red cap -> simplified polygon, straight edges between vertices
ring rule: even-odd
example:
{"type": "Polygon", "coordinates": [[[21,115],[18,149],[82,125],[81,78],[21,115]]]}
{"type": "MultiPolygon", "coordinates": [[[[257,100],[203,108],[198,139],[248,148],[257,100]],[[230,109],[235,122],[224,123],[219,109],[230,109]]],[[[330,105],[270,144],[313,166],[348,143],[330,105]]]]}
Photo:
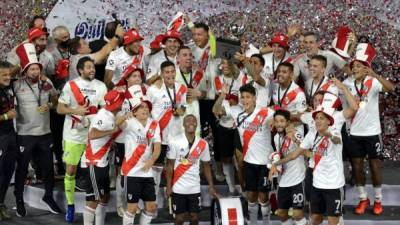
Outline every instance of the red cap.
{"type": "Polygon", "coordinates": [[[150,43],[150,48],[153,49],[160,49],[161,47],[161,43],[164,37],[164,35],[162,34],[160,34],[156,36],[154,40],[150,43]]]}
{"type": "Polygon", "coordinates": [[[136,29],[130,29],[124,33],[123,40],[123,45],[127,45],[133,42],[138,41],[144,40],[144,39],[139,33],[136,29]]]}
{"type": "Polygon", "coordinates": [[[109,111],[113,111],[117,109],[122,106],[123,103],[125,98],[125,94],[121,92],[119,92],[115,90],[110,90],[104,97],[104,99],[106,103],[105,109],[109,111]]]}
{"type": "Polygon", "coordinates": [[[143,69],[140,68],[135,66],[134,64],[130,64],[124,71],[119,82],[115,85],[120,86],[126,85],[126,78],[134,72],[137,71],[139,71],[141,76],[142,81],[144,81],[145,75],[143,69]]]}
{"type": "Polygon", "coordinates": [[[172,30],[169,31],[163,35],[162,42],[161,40],[162,44],[165,44],[166,40],[170,38],[174,38],[178,40],[179,41],[181,45],[183,45],[183,41],[181,39],[181,34],[179,32],[172,30]]]}
{"type": "Polygon", "coordinates": [[[28,36],[29,42],[31,42],[35,39],[43,35],[49,36],[49,33],[48,33],[41,28],[33,28],[28,31],[28,36]]]}
{"type": "Polygon", "coordinates": [[[69,76],[69,69],[70,61],[67,59],[62,59],[60,60],[59,60],[56,66],[56,74],[57,78],[62,79],[63,79],[69,76]]]}
{"type": "Polygon", "coordinates": [[[288,38],[288,36],[280,33],[276,33],[274,37],[271,40],[269,44],[271,46],[276,43],[280,45],[280,46],[284,48],[289,49],[288,38]]]}

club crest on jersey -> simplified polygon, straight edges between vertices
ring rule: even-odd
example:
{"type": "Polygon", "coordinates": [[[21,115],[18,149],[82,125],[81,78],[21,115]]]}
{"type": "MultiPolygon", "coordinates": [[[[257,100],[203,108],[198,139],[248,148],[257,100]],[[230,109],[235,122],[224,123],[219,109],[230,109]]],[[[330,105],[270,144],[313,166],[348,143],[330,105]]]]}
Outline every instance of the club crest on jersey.
{"type": "Polygon", "coordinates": [[[20,146],[20,152],[23,153],[25,149],[25,147],[24,146],[20,146]]]}
{"type": "Polygon", "coordinates": [[[131,200],[132,200],[132,196],[133,198],[132,194],[128,194],[128,199],[131,200]]]}
{"type": "Polygon", "coordinates": [[[148,132],[148,137],[153,137],[155,132],[155,130],[153,129],[149,129],[148,132]]]}
{"type": "Polygon", "coordinates": [[[287,104],[289,103],[289,98],[287,97],[284,98],[284,103],[287,104]]]}
{"type": "Polygon", "coordinates": [[[201,150],[199,146],[198,145],[195,149],[195,150],[198,156],[199,154],[200,156],[201,150]]]}
{"type": "Polygon", "coordinates": [[[2,156],[3,150],[0,150],[0,156],[2,156]]]}

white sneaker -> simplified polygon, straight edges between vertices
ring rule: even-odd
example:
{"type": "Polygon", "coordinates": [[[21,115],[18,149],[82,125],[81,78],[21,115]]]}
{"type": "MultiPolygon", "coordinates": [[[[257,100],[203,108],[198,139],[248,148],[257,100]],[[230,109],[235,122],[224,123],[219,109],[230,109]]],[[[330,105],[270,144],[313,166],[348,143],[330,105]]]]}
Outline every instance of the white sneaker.
{"type": "Polygon", "coordinates": [[[122,206],[118,206],[117,208],[117,212],[118,216],[123,218],[124,216],[125,211],[123,207],[122,206]]]}
{"type": "Polygon", "coordinates": [[[222,182],[225,180],[225,176],[224,175],[217,172],[215,175],[217,181],[222,182]]]}
{"type": "Polygon", "coordinates": [[[110,179],[110,185],[109,185],[111,189],[115,189],[116,187],[116,179],[110,179]]]}

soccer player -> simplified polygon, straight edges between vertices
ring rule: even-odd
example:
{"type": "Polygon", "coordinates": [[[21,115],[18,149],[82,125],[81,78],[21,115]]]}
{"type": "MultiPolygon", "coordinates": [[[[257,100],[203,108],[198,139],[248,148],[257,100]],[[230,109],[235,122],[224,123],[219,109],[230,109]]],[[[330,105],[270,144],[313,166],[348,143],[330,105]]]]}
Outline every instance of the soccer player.
{"type": "Polygon", "coordinates": [[[184,116],[183,124],[185,133],[177,136],[169,142],[169,150],[167,154],[168,161],[167,164],[167,196],[172,197],[172,205],[175,216],[175,225],[182,225],[185,220],[185,214],[189,212],[190,220],[190,224],[194,225],[199,224],[198,214],[201,210],[200,175],[200,165],[202,165],[204,170],[204,174],[208,182],[210,195],[214,197],[218,197],[215,189],[213,183],[212,173],[210,163],[210,154],[207,141],[202,138],[196,137],[195,133],[197,125],[197,120],[195,116],[191,114],[184,116]]]}

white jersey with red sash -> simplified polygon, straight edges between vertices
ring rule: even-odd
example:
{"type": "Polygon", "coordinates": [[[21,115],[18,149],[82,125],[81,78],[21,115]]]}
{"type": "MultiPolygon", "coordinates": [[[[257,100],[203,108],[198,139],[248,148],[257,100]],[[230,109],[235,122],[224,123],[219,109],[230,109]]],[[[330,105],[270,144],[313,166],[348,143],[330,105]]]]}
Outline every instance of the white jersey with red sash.
{"type": "Polygon", "coordinates": [[[291,57],[289,53],[285,51],[285,53],[282,59],[279,59],[279,60],[275,58],[273,53],[268,53],[263,55],[264,61],[265,59],[265,64],[263,69],[268,79],[272,81],[272,80],[276,79],[276,72],[279,64],[283,62],[290,62],[291,57]]]}
{"type": "Polygon", "coordinates": [[[204,139],[196,137],[191,147],[185,135],[181,134],[182,135],[175,136],[173,140],[170,141],[169,146],[169,150],[167,153],[167,158],[170,159],[175,160],[173,177],[172,182],[173,193],[184,194],[195,194],[200,193],[200,161],[210,161],[210,156],[208,144],[204,139]]]}
{"type": "Polygon", "coordinates": [[[360,102],[358,110],[351,123],[350,132],[351,135],[360,136],[372,136],[377,135],[381,133],[381,129],[379,109],[379,92],[383,92],[383,87],[381,83],[375,78],[368,76],[367,75],[362,82],[358,84],[355,83],[353,78],[347,78],[343,83],[350,91],[355,98],[360,102]]]}
{"type": "MultiPolygon", "coordinates": [[[[195,74],[194,71],[190,71],[189,73],[185,73],[180,70],[180,68],[176,68],[176,74],[175,81],[180,84],[185,86],[188,88],[196,89],[203,92],[207,91],[205,84],[206,85],[205,79],[203,79],[198,75],[200,74],[195,74]]],[[[198,99],[189,99],[191,98],[187,99],[187,105],[185,113],[185,115],[191,114],[195,115],[197,121],[200,121],[200,107],[198,99]]],[[[197,126],[196,132],[196,136],[201,136],[201,126],[197,126]]],[[[183,128],[183,123],[182,125],[182,130],[183,128]]]]}
{"type": "Polygon", "coordinates": [[[305,89],[308,100],[309,100],[310,103],[312,98],[318,91],[326,91],[338,96],[339,93],[338,88],[337,88],[331,80],[330,82],[328,78],[324,76],[319,82],[314,81],[313,79],[309,79],[305,84],[305,89]]]}
{"type": "Polygon", "coordinates": [[[219,64],[220,62],[214,58],[211,57],[210,52],[210,47],[208,43],[205,47],[201,48],[197,46],[193,43],[189,43],[187,46],[191,48],[194,59],[194,63],[198,64],[198,69],[194,74],[195,77],[199,77],[200,78],[196,80],[205,80],[207,93],[206,99],[214,99],[215,95],[215,92],[213,88],[213,80],[217,73],[219,64]]]}
{"type": "Polygon", "coordinates": [[[159,88],[153,84],[148,90],[146,95],[152,104],[152,117],[159,122],[160,130],[163,144],[168,144],[169,136],[174,136],[181,132],[182,132],[182,118],[178,116],[173,116],[173,105],[178,108],[182,106],[186,106],[186,96],[187,90],[186,86],[176,83],[175,84],[174,88],[167,88],[164,84],[159,88]]]}
{"type": "Polygon", "coordinates": [[[303,91],[296,83],[292,81],[289,85],[289,87],[285,89],[281,88],[279,84],[277,82],[273,82],[272,87],[272,99],[274,103],[274,105],[276,105],[292,113],[300,112],[304,112],[307,108],[307,105],[305,95],[303,91]]]}
{"type": "MultiPolygon", "coordinates": [[[[117,116],[121,116],[131,111],[131,104],[129,101],[132,97],[129,91],[127,89],[125,92],[125,99],[121,108],[121,111],[117,113],[117,116]]],[[[122,132],[115,140],[115,142],[120,143],[124,143],[124,135],[122,132]]],[[[144,96],[145,95],[146,95],[147,90],[147,86],[143,84],[141,89],[144,96]]]]}
{"type": "MultiPolygon", "coordinates": [[[[221,91],[222,91],[223,85],[228,85],[229,89],[225,99],[223,102],[224,106],[229,103],[230,98],[234,97],[235,95],[238,99],[240,94],[239,91],[240,87],[245,84],[247,83],[248,79],[247,75],[243,73],[240,73],[238,77],[235,79],[230,78],[223,75],[216,76],[214,79],[214,86],[216,91],[216,95],[220,95],[221,91]]],[[[230,116],[229,115],[225,115],[219,118],[219,125],[220,125],[226,128],[233,128],[234,123],[234,119],[230,116]]],[[[231,106],[234,107],[236,106],[231,106]]]]}
{"type": "Polygon", "coordinates": [[[239,134],[243,149],[244,161],[252,164],[263,165],[267,165],[269,156],[273,150],[271,143],[271,131],[270,127],[268,123],[273,117],[274,111],[269,108],[263,107],[258,107],[250,114],[248,114],[243,111],[239,113],[235,110],[231,110],[226,107],[225,108],[226,113],[234,118],[239,134]]]}
{"type": "Polygon", "coordinates": [[[90,81],[79,77],[65,84],[58,101],[61,103],[66,105],[71,108],[77,108],[79,105],[84,106],[90,106],[88,115],[84,116],[84,117],[72,115],[66,115],[64,123],[63,134],[63,139],[73,142],[81,144],[86,144],[87,142],[88,124],[85,126],[80,121],[88,123],[90,120],[96,112],[97,108],[105,105],[104,99],[104,95],[107,93],[107,89],[104,83],[98,80],[94,79],[90,81]]]}
{"type": "Polygon", "coordinates": [[[149,118],[147,121],[146,126],[143,126],[137,119],[133,117],[126,121],[127,125],[123,130],[125,137],[125,156],[122,164],[121,171],[122,175],[126,176],[135,177],[153,177],[152,170],[145,171],[141,170],[144,165],[146,161],[150,159],[153,151],[153,143],[161,143],[160,136],[160,129],[158,125],[157,121],[149,118]]]}
{"type": "Polygon", "coordinates": [[[175,64],[175,68],[178,68],[178,65],[176,61],[176,56],[170,57],[172,56],[167,56],[165,50],[162,50],[158,52],[150,57],[149,63],[146,74],[146,80],[150,79],[151,78],[156,75],[160,75],[161,69],[161,64],[165,61],[169,61],[175,64]]]}
{"type": "Polygon", "coordinates": [[[123,46],[111,52],[107,60],[106,66],[105,69],[108,70],[113,71],[112,83],[117,84],[120,80],[123,73],[128,66],[132,64],[139,68],[143,68],[144,60],[143,61],[144,55],[149,51],[142,46],[140,46],[139,50],[139,54],[135,55],[131,55],[127,53],[123,46]]]}
{"type": "MultiPolygon", "coordinates": [[[[299,156],[299,157],[285,164],[283,164],[281,176],[279,182],[279,187],[290,187],[296,185],[300,183],[304,180],[305,176],[305,162],[303,156],[299,156]]],[[[282,158],[287,157],[288,154],[296,150],[298,148],[294,142],[290,137],[281,135],[277,133],[274,137],[274,142],[276,149],[280,154],[282,158]]],[[[294,136],[300,141],[303,139],[302,135],[296,132],[294,136]]]]}
{"type": "MultiPolygon", "coordinates": [[[[343,168],[342,150],[343,148],[342,143],[338,144],[332,143],[331,139],[323,136],[319,136],[316,132],[310,131],[305,137],[299,146],[303,149],[309,149],[313,151],[313,157],[309,161],[309,167],[314,168],[313,173],[313,186],[317,188],[324,189],[336,189],[341,187],[345,184],[343,168]]],[[[340,129],[335,129],[333,128],[331,132],[334,136],[341,138],[341,134],[340,129]]],[[[343,125],[343,121],[341,121],[341,125],[343,125]]],[[[337,127],[342,127],[338,125],[337,127]]]]}
{"type": "MultiPolygon", "coordinates": [[[[96,139],[88,141],[88,144],[85,152],[82,156],[81,161],[81,167],[85,168],[89,165],[93,165],[99,167],[103,167],[107,166],[109,161],[108,156],[110,149],[111,145],[115,139],[122,131],[118,131],[113,134],[96,139]]],[[[89,131],[94,128],[100,131],[109,131],[115,129],[115,117],[113,113],[103,108],[94,116],[94,117],[90,126],[89,131]]]]}

